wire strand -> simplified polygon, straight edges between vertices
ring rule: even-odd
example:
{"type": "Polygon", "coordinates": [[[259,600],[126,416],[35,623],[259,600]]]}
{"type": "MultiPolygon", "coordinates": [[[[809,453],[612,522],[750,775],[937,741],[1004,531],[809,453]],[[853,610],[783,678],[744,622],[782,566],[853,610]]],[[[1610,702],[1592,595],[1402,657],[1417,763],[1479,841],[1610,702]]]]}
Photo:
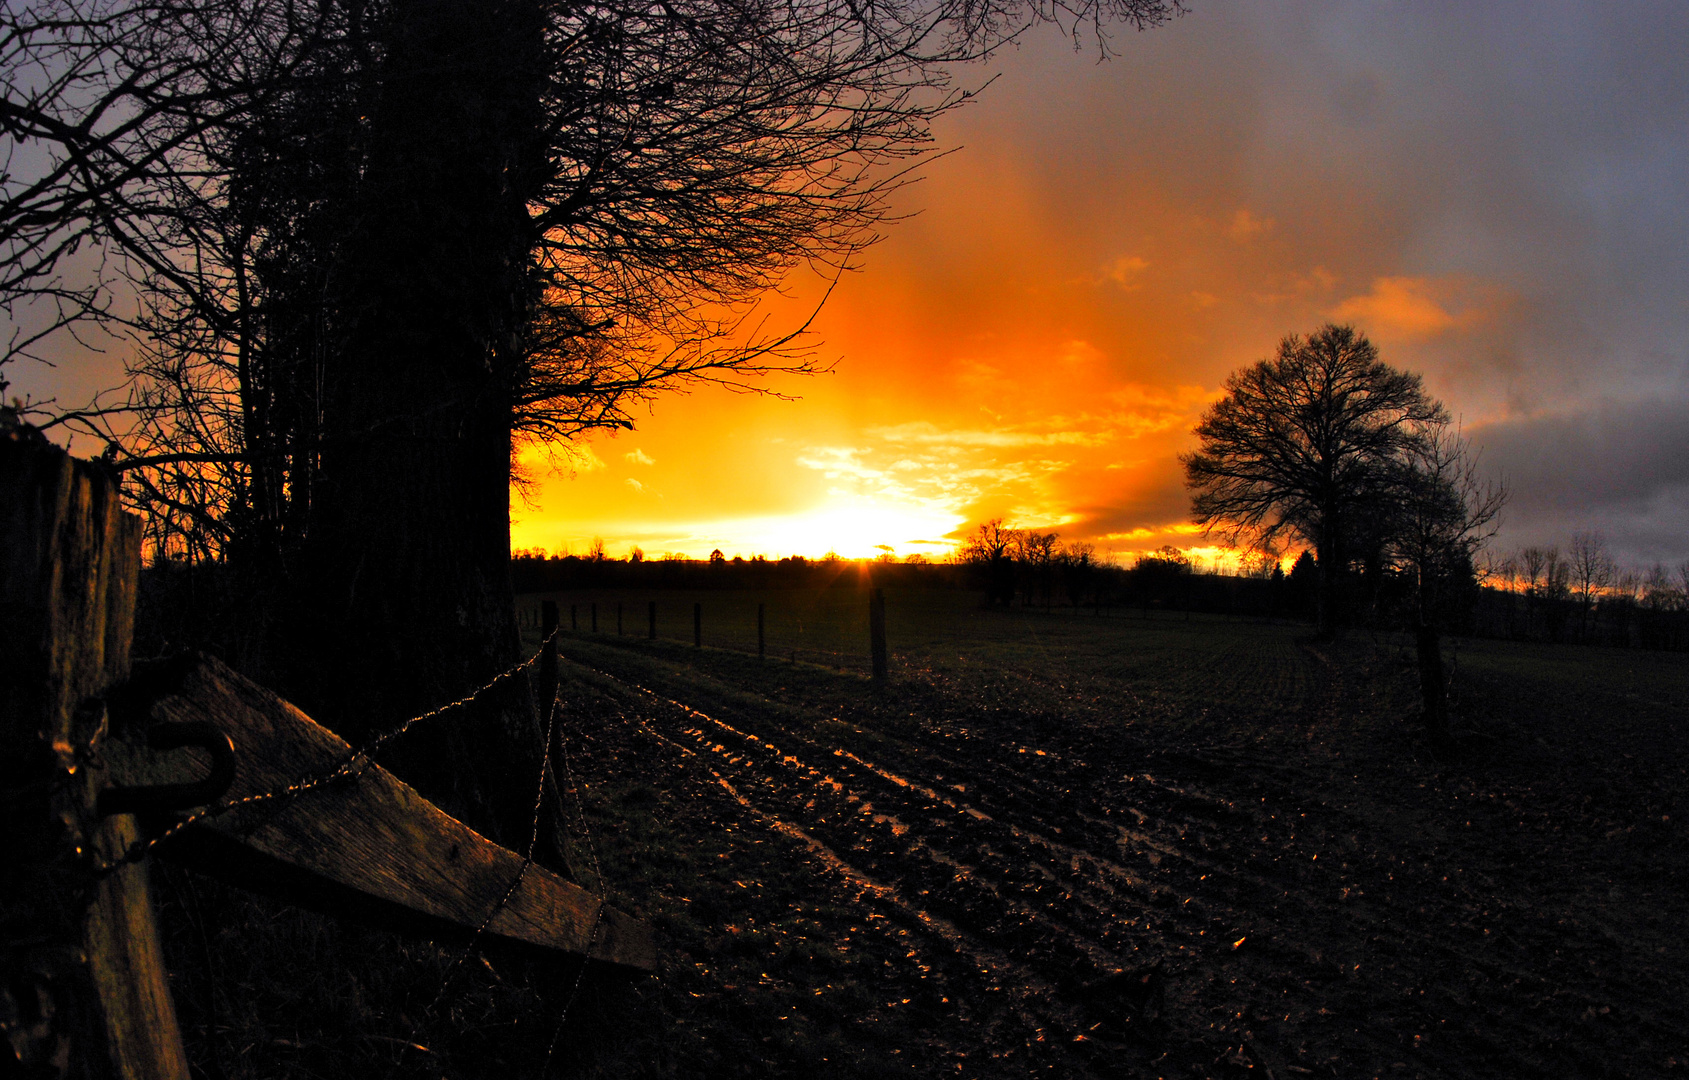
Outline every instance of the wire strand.
{"type": "Polygon", "coordinates": [[[182,818],[154,836],[134,843],[118,858],[94,866],[94,881],[99,881],[127,865],[137,863],[155,848],[194,824],[238,810],[299,795],[335,782],[356,782],[374,763],[375,755],[389,742],[406,734],[417,724],[467,706],[488,691],[526,670],[537,662],[547,644],[554,640],[559,631],[554,630],[534,655],[505,670],[466,696],[408,719],[392,729],[373,738],[362,747],[352,749],[331,771],[302,778],[280,788],[211,804],[182,818]]]}

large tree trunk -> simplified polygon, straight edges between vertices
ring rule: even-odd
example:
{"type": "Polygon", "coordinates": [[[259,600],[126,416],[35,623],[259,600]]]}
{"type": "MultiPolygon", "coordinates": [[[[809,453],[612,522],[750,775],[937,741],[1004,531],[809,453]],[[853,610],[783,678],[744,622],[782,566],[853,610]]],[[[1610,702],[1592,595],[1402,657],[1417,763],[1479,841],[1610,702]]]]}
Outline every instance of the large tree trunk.
{"type": "MultiPolygon", "coordinates": [[[[509,567],[508,487],[512,405],[509,344],[528,313],[530,237],[526,207],[543,146],[537,118],[543,85],[543,25],[533,5],[464,0],[402,0],[393,7],[357,220],[336,294],[346,344],[326,375],[322,450],[292,639],[291,688],[351,743],[476,690],[519,658],[509,567]]],[[[506,843],[522,846],[530,823],[541,741],[527,681],[520,679],[476,706],[418,725],[382,759],[425,794],[506,843]]]]}

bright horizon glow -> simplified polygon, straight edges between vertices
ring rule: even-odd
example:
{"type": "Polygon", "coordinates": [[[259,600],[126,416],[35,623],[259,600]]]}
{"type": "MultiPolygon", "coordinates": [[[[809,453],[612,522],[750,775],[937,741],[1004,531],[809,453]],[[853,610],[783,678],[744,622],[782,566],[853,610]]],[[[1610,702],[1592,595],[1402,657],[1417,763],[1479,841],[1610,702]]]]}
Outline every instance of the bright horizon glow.
{"type": "Polygon", "coordinates": [[[718,525],[724,533],[740,539],[733,552],[723,547],[724,554],[800,554],[815,558],[831,552],[848,559],[871,558],[888,552],[899,558],[919,552],[935,559],[949,554],[954,545],[945,537],[963,525],[962,516],[936,508],[877,503],[856,497],[837,498],[803,513],[724,521],[718,525]]]}
{"type": "MultiPolygon", "coordinates": [[[[650,560],[672,555],[701,561],[718,548],[728,559],[761,557],[776,560],[794,555],[817,561],[831,554],[845,560],[871,560],[888,555],[900,561],[919,553],[935,563],[954,557],[971,531],[960,515],[921,507],[890,507],[848,498],[801,513],[700,523],[695,531],[648,538],[646,542],[605,543],[611,558],[626,558],[636,546],[650,560]],[[887,536],[911,536],[901,543],[885,543],[887,536]]],[[[1238,573],[1248,559],[1248,553],[1203,541],[1198,530],[1188,526],[1187,544],[1170,543],[1203,572],[1238,573]]],[[[1093,559],[1128,567],[1138,558],[1155,554],[1160,546],[1094,546],[1093,559]]],[[[517,550],[538,549],[550,555],[582,554],[603,537],[575,537],[556,545],[513,543],[517,550]]],[[[1279,559],[1286,571],[1299,552],[1293,551],[1279,559]]],[[[1036,524],[1025,527],[1041,531],[1062,531],[1057,527],[1036,524]]]]}
{"type": "MultiPolygon", "coordinates": [[[[894,222],[836,287],[813,324],[814,358],[834,373],[809,379],[770,377],[765,386],[796,401],[706,389],[659,397],[634,430],[583,443],[571,476],[538,477],[530,505],[513,504],[515,546],[582,552],[599,536],[610,553],[766,555],[941,556],[990,518],[1084,542],[1118,563],[1169,544],[1209,567],[1237,559],[1193,526],[1179,455],[1194,448],[1192,430],[1231,372],[1272,355],[1283,335],[1348,321],[1459,416],[1488,473],[1507,476],[1515,494],[1494,547],[1566,544],[1574,530],[1603,530],[1622,563],[1675,565],[1689,556],[1689,383],[1683,376],[1689,241],[1684,215],[1689,95],[1682,50],[1689,8],[1575,4],[1546,13],[1515,3],[1438,8],[1212,0],[1162,29],[1121,39],[1116,62],[1091,64],[1061,34],[1033,32],[974,73],[992,88],[938,124],[935,145],[959,150],[931,161],[889,203],[894,222]]],[[[833,279],[800,266],[765,303],[770,327],[801,326],[833,279]]]]}
{"type": "MultiPolygon", "coordinates": [[[[651,559],[670,553],[701,560],[717,548],[728,558],[761,556],[776,559],[796,554],[816,560],[830,553],[845,559],[871,559],[889,552],[900,559],[919,552],[936,561],[949,555],[955,543],[945,538],[962,524],[961,516],[932,508],[878,504],[849,496],[798,513],[725,519],[677,525],[672,532],[605,540],[610,554],[624,556],[636,545],[651,559]]],[[[557,550],[583,551],[594,538],[570,537],[557,550]]],[[[548,547],[537,540],[535,546],[548,547]]]]}
{"type": "MultiPolygon", "coordinates": [[[[1053,28],[1031,31],[986,63],[957,71],[958,87],[993,85],[934,128],[936,156],[888,200],[885,240],[862,251],[812,325],[813,358],[832,374],[758,381],[781,399],[706,387],[659,395],[634,429],[574,444],[560,474],[525,452],[533,484],[511,495],[513,546],[581,553],[599,536],[610,553],[760,554],[941,555],[985,519],[1052,531],[1121,563],[1168,544],[1209,562],[1218,544],[1194,531],[1178,457],[1230,372],[1272,355],[1280,338],[1333,321],[1354,323],[1394,366],[1416,372],[1461,421],[1488,475],[1507,479],[1513,495],[1491,551],[1566,545],[1576,531],[1601,531],[1626,567],[1689,561],[1689,304],[1689,125],[1689,4],[1497,3],[1440,6],[1207,0],[1163,29],[1120,37],[1114,62],[1094,64],[1053,28]]],[[[69,336],[45,344],[47,364],[7,365],[13,393],[74,404],[121,383],[128,349],[117,339],[94,351],[69,336]]],[[[779,333],[803,325],[834,278],[800,265],[748,323],[779,333]]]]}

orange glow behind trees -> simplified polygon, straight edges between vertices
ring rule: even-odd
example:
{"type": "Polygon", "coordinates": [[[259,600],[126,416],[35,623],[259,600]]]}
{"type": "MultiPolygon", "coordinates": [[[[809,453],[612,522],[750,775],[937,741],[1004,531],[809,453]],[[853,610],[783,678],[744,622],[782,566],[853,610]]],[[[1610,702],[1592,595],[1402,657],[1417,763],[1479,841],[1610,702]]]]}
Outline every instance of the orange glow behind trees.
{"type": "MultiPolygon", "coordinates": [[[[1160,31],[1120,41],[1120,58],[1098,65],[1055,35],[1034,35],[978,72],[1001,75],[978,102],[939,125],[939,145],[959,150],[924,166],[923,179],[898,194],[899,220],[838,285],[815,324],[815,358],[837,368],[816,378],[769,381],[796,402],[712,390],[661,400],[634,431],[584,447],[572,476],[544,475],[544,459],[529,455],[538,483],[514,508],[516,546],[579,551],[600,535],[612,551],[806,555],[941,554],[989,517],[1095,544],[1099,556],[1128,556],[1172,544],[1210,562],[1225,557],[1192,526],[1178,455],[1195,446],[1191,430],[1229,372],[1269,356],[1282,336],[1335,320],[1366,332],[1391,366],[1420,373],[1480,445],[1491,426],[1577,412],[1586,390],[1562,296],[1585,297],[1547,256],[1577,236],[1574,212],[1531,195],[1530,153],[1492,139],[1482,62],[1448,46],[1448,28],[1415,12],[1298,21],[1225,3],[1202,6],[1160,31]]],[[[766,307],[775,322],[800,323],[830,282],[801,270],[766,307]]]]}

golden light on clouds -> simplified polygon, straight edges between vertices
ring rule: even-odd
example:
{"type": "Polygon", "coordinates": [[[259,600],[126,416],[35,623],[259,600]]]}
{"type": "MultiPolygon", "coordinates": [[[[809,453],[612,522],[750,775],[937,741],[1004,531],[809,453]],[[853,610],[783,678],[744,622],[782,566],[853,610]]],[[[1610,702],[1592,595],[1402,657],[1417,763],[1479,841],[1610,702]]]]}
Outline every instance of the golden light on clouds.
{"type": "MultiPolygon", "coordinates": [[[[942,550],[982,519],[999,516],[1125,554],[1172,544],[1193,552],[1212,546],[1191,529],[1178,454],[1191,448],[1190,429],[1231,371],[1272,354],[1281,338],[1333,320],[1356,323],[1396,366],[1420,372],[1515,492],[1497,546],[1565,544],[1574,530],[1603,530],[1620,558],[1637,565],[1689,560],[1689,124],[1689,5],[1678,3],[1353,4],[1327,0],[1204,0],[1165,28],[1115,36],[1118,56],[1103,64],[1058,33],[1030,32],[980,66],[957,69],[958,89],[989,87],[935,130],[937,156],[891,199],[884,241],[865,250],[813,324],[814,354],[833,374],[766,381],[796,402],[704,389],[661,397],[635,430],[520,458],[529,481],[512,492],[513,544],[580,551],[600,536],[613,553],[864,554],[942,550]]],[[[58,368],[10,368],[18,392],[79,402],[122,378],[115,350],[97,360],[65,353],[58,368]]],[[[800,266],[765,306],[770,331],[802,326],[832,282],[800,266]]]]}
{"type": "Polygon", "coordinates": [[[1492,321],[1504,307],[1499,291],[1462,280],[1435,281],[1424,278],[1400,277],[1384,277],[1375,279],[1369,292],[1343,300],[1330,312],[1334,321],[1366,323],[1381,340],[1391,338],[1421,340],[1452,332],[1474,330],[1492,321]]]}
{"type": "MultiPolygon", "coordinates": [[[[1622,123],[1560,123],[1592,105],[1493,64],[1495,47],[1528,48],[1507,16],[1335,6],[1318,11],[1214,1],[1164,30],[1120,40],[1121,58],[1097,65],[1057,36],[1032,35],[966,82],[1001,76],[977,103],[954,114],[936,133],[947,154],[896,196],[887,235],[837,287],[814,324],[816,359],[838,362],[832,375],[770,382],[791,401],[708,390],[660,399],[635,432],[597,440],[571,476],[547,476],[514,508],[516,545],[580,550],[597,535],[614,551],[801,555],[939,552],[989,516],[1051,530],[1123,555],[1173,544],[1212,561],[1224,553],[1191,526],[1178,455],[1192,447],[1191,429],[1232,370],[1272,354],[1281,338],[1333,320],[1355,323],[1379,345],[1387,362],[1419,372],[1481,442],[1487,429],[1530,447],[1525,419],[1574,416],[1591,400],[1594,356],[1603,386],[1618,386],[1618,355],[1635,394],[1681,394],[1652,355],[1677,355],[1644,332],[1681,316],[1682,244],[1627,239],[1630,262],[1595,241],[1628,189],[1588,141],[1631,139],[1622,123]],[[1645,299],[1652,322],[1619,314],[1645,299]]],[[[774,324],[801,324],[830,282],[801,268],[766,305],[774,324]]],[[[1677,99],[1663,96],[1657,113],[1677,126],[1634,125],[1636,147],[1683,144],[1677,99]]]]}

